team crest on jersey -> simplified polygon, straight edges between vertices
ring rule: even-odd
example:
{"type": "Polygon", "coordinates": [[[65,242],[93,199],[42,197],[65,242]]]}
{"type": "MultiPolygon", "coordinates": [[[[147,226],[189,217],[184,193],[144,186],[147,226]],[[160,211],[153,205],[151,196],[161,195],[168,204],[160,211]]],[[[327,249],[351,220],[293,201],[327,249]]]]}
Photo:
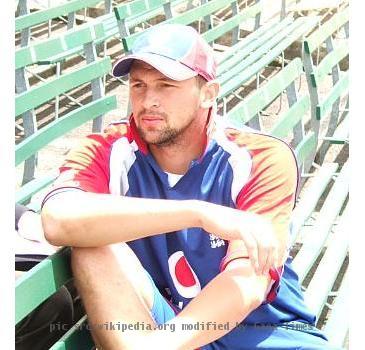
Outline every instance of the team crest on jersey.
{"type": "Polygon", "coordinates": [[[225,246],[225,241],[221,239],[213,234],[209,234],[210,240],[211,249],[212,248],[218,248],[222,246],[225,246]]]}
{"type": "Polygon", "coordinates": [[[201,290],[201,286],[197,276],[184,255],[183,251],[177,251],[170,256],[168,260],[169,270],[171,276],[175,287],[177,291],[182,297],[187,298],[193,298],[197,296],[201,290]]]}

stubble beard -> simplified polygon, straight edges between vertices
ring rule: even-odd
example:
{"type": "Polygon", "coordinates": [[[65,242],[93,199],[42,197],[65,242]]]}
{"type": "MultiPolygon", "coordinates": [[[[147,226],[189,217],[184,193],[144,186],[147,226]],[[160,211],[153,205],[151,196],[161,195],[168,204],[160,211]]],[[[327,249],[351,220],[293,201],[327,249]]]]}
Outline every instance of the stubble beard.
{"type": "Polygon", "coordinates": [[[169,147],[175,145],[181,145],[182,137],[194,122],[194,117],[190,115],[190,121],[184,126],[180,128],[172,128],[168,126],[164,127],[163,129],[158,131],[156,136],[152,138],[150,136],[151,132],[145,130],[140,127],[137,127],[140,136],[147,144],[156,146],[160,148],[169,147]]]}

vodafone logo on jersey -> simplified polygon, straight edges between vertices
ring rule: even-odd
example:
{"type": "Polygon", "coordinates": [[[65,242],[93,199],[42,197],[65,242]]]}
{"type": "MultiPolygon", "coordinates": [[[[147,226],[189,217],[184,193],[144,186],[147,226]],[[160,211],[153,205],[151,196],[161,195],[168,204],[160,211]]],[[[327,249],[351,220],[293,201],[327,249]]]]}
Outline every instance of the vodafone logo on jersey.
{"type": "Polygon", "coordinates": [[[170,256],[168,260],[169,270],[171,276],[175,287],[178,292],[182,297],[187,298],[193,298],[197,296],[201,290],[201,286],[198,278],[185,257],[183,251],[177,251],[170,256]]]}

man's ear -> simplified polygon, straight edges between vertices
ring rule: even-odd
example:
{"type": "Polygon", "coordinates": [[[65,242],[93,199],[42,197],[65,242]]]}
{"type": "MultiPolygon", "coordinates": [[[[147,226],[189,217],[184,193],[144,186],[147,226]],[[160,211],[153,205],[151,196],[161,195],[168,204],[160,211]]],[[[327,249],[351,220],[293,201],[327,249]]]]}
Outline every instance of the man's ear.
{"type": "Polygon", "coordinates": [[[208,82],[201,88],[201,94],[200,107],[203,108],[208,109],[212,107],[215,102],[218,95],[220,86],[218,81],[217,80],[213,80],[208,82]]]}

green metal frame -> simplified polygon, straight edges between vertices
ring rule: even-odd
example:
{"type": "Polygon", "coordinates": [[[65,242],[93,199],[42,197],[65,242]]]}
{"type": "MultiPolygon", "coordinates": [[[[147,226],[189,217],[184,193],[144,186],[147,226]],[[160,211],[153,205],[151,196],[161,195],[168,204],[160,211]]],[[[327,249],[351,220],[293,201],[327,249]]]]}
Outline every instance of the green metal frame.
{"type": "Polygon", "coordinates": [[[34,12],[20,16],[15,19],[15,31],[19,31],[28,28],[47,22],[49,20],[86,8],[98,4],[101,0],[73,0],[63,4],[56,6],[51,7],[51,8],[34,12]]]}
{"type": "MultiPolygon", "coordinates": [[[[169,19],[163,22],[165,24],[169,24],[173,23],[178,24],[188,25],[198,20],[210,15],[219,10],[236,3],[236,0],[213,0],[207,2],[196,8],[194,8],[169,19]]],[[[237,27],[236,20],[240,19],[244,20],[261,12],[262,6],[261,2],[260,2],[244,10],[239,14],[236,15],[234,20],[228,21],[215,29],[214,27],[210,33],[211,34],[206,34],[208,41],[212,41],[227,31],[229,27],[237,27]],[[211,38],[208,36],[211,35],[211,38]]],[[[129,52],[136,39],[140,36],[141,32],[137,32],[121,39],[122,41],[125,52],[129,52]]]]}
{"type": "MultiPolygon", "coordinates": [[[[294,42],[302,37],[306,33],[312,29],[318,24],[318,17],[310,17],[306,18],[299,18],[290,23],[290,18],[287,26],[276,26],[273,30],[273,36],[268,27],[264,35],[258,37],[250,46],[251,50],[238,53],[237,57],[229,58],[229,65],[224,63],[224,72],[220,71],[218,78],[221,84],[221,89],[218,98],[222,99],[240,87],[254,77],[269,64],[277,58],[287,48],[294,42]]],[[[255,35],[256,33],[251,34],[255,35]]]]}
{"type": "Polygon", "coordinates": [[[117,105],[115,96],[108,96],[92,102],[71,112],[59,119],[52,122],[34,134],[27,138],[15,147],[15,165],[18,165],[43,148],[51,142],[70,131],[95,118],[110,111],[115,109],[117,105]]]}
{"type": "Polygon", "coordinates": [[[17,120],[24,112],[37,107],[51,99],[78,86],[82,85],[108,73],[112,67],[109,56],[101,60],[91,63],[80,69],[67,74],[65,74],[46,83],[35,87],[27,91],[16,96],[15,101],[15,114],[17,120]]]}
{"type": "Polygon", "coordinates": [[[42,261],[29,271],[23,274],[16,280],[15,289],[16,304],[15,307],[15,321],[16,325],[20,321],[35,308],[58,290],[63,285],[67,282],[72,279],[72,275],[69,262],[70,256],[70,251],[68,248],[64,248],[42,261]]]}
{"type": "Polygon", "coordinates": [[[317,163],[322,164],[326,155],[326,153],[332,142],[339,143],[344,143],[348,142],[348,130],[339,132],[335,135],[340,121],[347,117],[347,111],[342,112],[340,109],[341,100],[347,99],[347,110],[348,108],[348,99],[349,79],[348,72],[341,72],[339,63],[349,55],[349,45],[347,39],[340,40],[340,42],[334,40],[336,33],[343,29],[347,38],[348,34],[349,10],[346,8],[334,15],[317,30],[307,37],[303,43],[303,63],[306,75],[311,101],[311,126],[322,144],[318,155],[316,159],[317,163]],[[320,91],[326,77],[331,77],[332,85],[331,90],[325,93],[320,91]],[[314,58],[314,54],[318,54],[324,46],[327,53],[318,64],[314,58]],[[325,130],[323,135],[319,135],[323,121],[329,114],[328,126],[325,130]],[[344,139],[339,139],[342,134],[344,139]]]}

